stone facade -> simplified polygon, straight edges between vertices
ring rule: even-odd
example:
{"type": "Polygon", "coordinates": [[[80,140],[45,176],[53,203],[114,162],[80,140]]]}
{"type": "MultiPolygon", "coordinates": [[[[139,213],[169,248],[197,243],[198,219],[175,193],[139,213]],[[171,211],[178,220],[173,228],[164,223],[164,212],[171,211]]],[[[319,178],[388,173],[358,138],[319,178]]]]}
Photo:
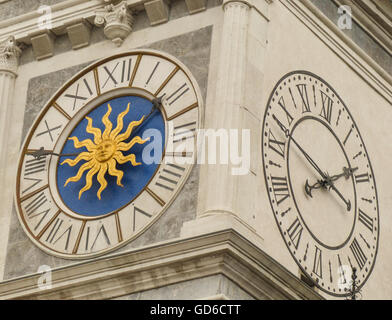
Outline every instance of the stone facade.
{"type": "MultiPolygon", "coordinates": [[[[353,114],[369,153],[377,184],[380,218],[380,242],[374,269],[362,290],[364,299],[390,299],[392,295],[391,267],[392,255],[388,249],[392,222],[387,213],[392,206],[389,190],[390,172],[388,159],[391,155],[389,123],[392,119],[392,58],[387,14],[382,15],[377,9],[354,20],[352,30],[339,30],[337,23],[339,17],[338,6],[346,1],[292,0],[198,1],[122,1],[122,5],[127,14],[118,24],[126,24],[131,28],[118,39],[105,29],[108,23],[105,15],[116,10],[118,1],[109,11],[102,1],[76,1],[72,6],[70,0],[25,1],[11,0],[0,4],[0,17],[7,20],[0,25],[0,40],[7,40],[10,33],[15,32],[13,58],[17,63],[12,70],[0,70],[0,88],[10,88],[0,92],[4,129],[0,133],[1,159],[1,168],[8,168],[0,173],[0,200],[3,205],[0,216],[0,298],[59,299],[202,299],[337,299],[316,287],[309,287],[302,272],[288,251],[273,217],[264,178],[263,157],[260,147],[263,121],[268,99],[275,85],[283,75],[294,70],[307,70],[318,74],[337,90],[353,114]],[[82,262],[57,258],[38,249],[25,233],[19,221],[13,201],[16,169],[21,145],[40,111],[54,93],[75,74],[99,59],[138,48],[155,49],[172,55],[188,67],[198,84],[205,104],[204,129],[250,129],[250,168],[246,175],[231,175],[239,167],[233,164],[201,164],[194,167],[185,185],[169,208],[153,225],[134,240],[109,254],[82,262]],[[44,32],[35,26],[39,4],[52,6],[53,28],[44,32]],[[53,269],[53,289],[43,290],[37,287],[38,267],[46,265],[53,269]],[[375,29],[369,29],[367,23],[376,16],[382,18],[375,29]],[[105,22],[97,23],[96,17],[104,17],[105,22]]],[[[330,277],[338,278],[329,268],[330,277]]],[[[361,0],[361,4],[372,5],[366,0],[361,0]]],[[[317,211],[317,204],[313,204],[312,210],[317,211]]]]}

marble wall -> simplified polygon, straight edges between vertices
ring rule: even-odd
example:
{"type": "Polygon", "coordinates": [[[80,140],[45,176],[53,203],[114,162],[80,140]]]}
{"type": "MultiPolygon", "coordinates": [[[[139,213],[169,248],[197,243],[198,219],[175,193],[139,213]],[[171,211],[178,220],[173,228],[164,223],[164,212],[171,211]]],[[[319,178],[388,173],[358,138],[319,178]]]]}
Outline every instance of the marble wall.
{"type": "MultiPolygon", "coordinates": [[[[133,248],[177,237],[179,236],[183,222],[194,219],[196,213],[199,173],[199,168],[195,166],[184,187],[170,207],[151,227],[132,242],[118,250],[123,251],[133,248]]],[[[210,26],[189,33],[150,44],[144,47],[163,51],[175,56],[188,67],[199,84],[204,101],[206,100],[212,31],[212,27],[210,26]]],[[[53,257],[43,252],[34,245],[25,234],[17,218],[15,209],[13,207],[4,276],[4,280],[37,272],[38,267],[44,264],[54,267],[65,266],[73,263],[73,261],[53,257]]],[[[22,142],[38,113],[53,94],[71,77],[91,63],[86,63],[33,78],[29,82],[23,128],[22,142]]]]}

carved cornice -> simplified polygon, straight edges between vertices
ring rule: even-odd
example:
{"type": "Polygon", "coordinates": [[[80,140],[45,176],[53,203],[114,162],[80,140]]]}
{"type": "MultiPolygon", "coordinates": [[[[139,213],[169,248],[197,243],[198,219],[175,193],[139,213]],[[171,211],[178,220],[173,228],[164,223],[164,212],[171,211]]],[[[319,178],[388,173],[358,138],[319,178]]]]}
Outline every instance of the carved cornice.
{"type": "Polygon", "coordinates": [[[104,32],[105,36],[113,42],[120,47],[124,40],[131,32],[134,19],[131,11],[127,7],[127,1],[123,1],[115,5],[116,4],[111,3],[106,5],[103,9],[97,10],[94,22],[96,26],[104,26],[104,32]]]}
{"type": "Polygon", "coordinates": [[[52,270],[52,289],[40,290],[37,285],[40,274],[29,275],[18,279],[8,280],[0,283],[0,299],[107,299],[124,296],[133,293],[218,274],[222,274],[234,282],[249,294],[257,299],[322,299],[322,297],[264,252],[231,229],[223,231],[190,238],[176,239],[146,247],[102,257],[86,262],[52,270]]]}
{"type": "Polygon", "coordinates": [[[19,58],[21,54],[22,50],[18,46],[14,36],[10,36],[4,41],[0,42],[0,71],[5,71],[10,72],[16,75],[17,70],[19,63],[19,58]]]}

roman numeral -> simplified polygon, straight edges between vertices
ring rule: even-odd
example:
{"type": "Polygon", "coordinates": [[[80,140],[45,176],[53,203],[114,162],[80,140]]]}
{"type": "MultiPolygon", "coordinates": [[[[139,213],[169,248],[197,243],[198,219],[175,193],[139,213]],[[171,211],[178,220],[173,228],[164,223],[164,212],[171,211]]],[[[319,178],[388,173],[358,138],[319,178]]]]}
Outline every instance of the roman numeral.
{"type": "Polygon", "coordinates": [[[301,84],[297,85],[297,88],[301,97],[302,103],[302,113],[306,112],[310,112],[310,108],[306,84],[301,84]]]}
{"type": "Polygon", "coordinates": [[[36,225],[34,228],[34,232],[35,231],[38,229],[42,222],[50,211],[50,207],[49,209],[42,211],[33,215],[29,216],[30,219],[32,219],[38,216],[43,214],[43,215],[40,220],[36,225]]]}
{"type": "Polygon", "coordinates": [[[64,220],[60,218],[57,218],[55,221],[54,225],[52,226],[51,230],[48,235],[45,241],[49,243],[52,243],[56,235],[62,224],[64,220]]]}
{"type": "MultiPolygon", "coordinates": [[[[67,97],[73,99],[73,106],[72,110],[75,110],[77,100],[81,100],[84,101],[88,98],[79,94],[80,83],[78,83],[76,87],[75,92],[74,94],[65,94],[64,97],[67,97]]],[[[87,89],[90,95],[90,96],[94,94],[93,93],[86,79],[83,79],[83,82],[87,89]]]]}
{"type": "Polygon", "coordinates": [[[188,91],[189,91],[189,88],[185,82],[183,85],[182,85],[170,95],[167,97],[167,101],[169,105],[171,105],[179,99],[188,91]]]}
{"type": "Polygon", "coordinates": [[[174,129],[173,139],[173,143],[174,143],[194,137],[194,133],[196,130],[196,121],[188,123],[182,125],[176,126],[172,129],[174,129]]]}
{"type": "Polygon", "coordinates": [[[343,145],[345,145],[348,139],[352,132],[353,128],[354,127],[351,127],[343,142],[343,145]]]}
{"type": "Polygon", "coordinates": [[[295,220],[287,230],[288,235],[292,242],[296,250],[298,248],[301,237],[303,229],[303,228],[298,218],[298,216],[295,220]]]}
{"type": "Polygon", "coordinates": [[[105,228],[104,225],[101,225],[94,240],[92,245],[89,250],[89,244],[90,230],[90,226],[87,227],[86,234],[87,232],[86,237],[85,250],[88,251],[88,250],[92,251],[94,247],[99,236],[102,234],[108,246],[111,244],[105,228]]]}
{"type": "Polygon", "coordinates": [[[271,131],[272,130],[269,130],[268,143],[269,148],[276,152],[278,154],[284,159],[285,157],[285,141],[281,141],[277,140],[271,131]]]}
{"type": "Polygon", "coordinates": [[[355,237],[351,245],[350,244],[350,248],[357,263],[361,270],[363,268],[366,263],[367,259],[367,258],[361,248],[355,237]]]}
{"type": "Polygon", "coordinates": [[[127,59],[129,60],[125,59],[117,62],[115,66],[110,70],[109,70],[107,66],[103,66],[103,70],[105,70],[107,76],[104,83],[103,82],[102,89],[106,86],[109,81],[115,85],[117,85],[119,80],[122,84],[125,81],[129,82],[131,78],[131,74],[132,58],[127,59]],[[118,67],[121,65],[121,69],[120,73],[116,71],[118,67]]]}
{"type": "Polygon", "coordinates": [[[104,66],[104,70],[106,71],[107,75],[106,81],[105,82],[102,87],[103,89],[109,80],[111,80],[116,86],[118,83],[113,74],[118,66],[120,62],[117,62],[112,71],[108,71],[110,70],[106,67],[108,66],[104,66]]]}
{"type": "Polygon", "coordinates": [[[287,182],[287,178],[285,177],[277,177],[271,176],[272,187],[277,205],[281,203],[290,196],[288,187],[287,182]]]}
{"type": "Polygon", "coordinates": [[[152,216],[152,215],[135,206],[134,208],[133,217],[133,231],[135,231],[136,227],[136,213],[142,214],[143,215],[149,218],[153,217],[152,216]]]}
{"type": "Polygon", "coordinates": [[[27,216],[29,216],[33,213],[44,204],[47,202],[47,199],[43,191],[39,193],[38,193],[36,197],[32,199],[30,203],[27,204],[25,208],[27,216]]]}
{"type": "Polygon", "coordinates": [[[331,98],[321,91],[322,105],[322,109],[320,113],[320,117],[321,115],[330,125],[331,121],[332,111],[333,101],[331,98]]]}
{"type": "Polygon", "coordinates": [[[145,85],[146,86],[148,85],[151,79],[158,67],[160,63],[159,61],[158,61],[153,69],[146,82],[145,85]]]}
{"type": "Polygon", "coordinates": [[[185,170],[185,168],[177,165],[175,164],[167,164],[170,168],[171,169],[164,168],[159,176],[157,182],[154,184],[156,185],[170,191],[173,191],[185,170]]]}
{"type": "Polygon", "coordinates": [[[370,217],[360,209],[359,208],[359,213],[358,218],[359,216],[359,221],[363,223],[372,233],[373,231],[373,219],[370,217]]]}
{"type": "Polygon", "coordinates": [[[288,123],[290,126],[293,120],[293,117],[291,115],[287,110],[285,102],[283,96],[279,99],[278,104],[286,114],[288,123]]]}
{"type": "Polygon", "coordinates": [[[369,177],[368,173],[364,173],[364,174],[355,175],[355,182],[358,183],[369,182],[369,177]]]}
{"type": "Polygon", "coordinates": [[[71,232],[72,234],[72,229],[73,225],[71,225],[56,239],[53,243],[54,246],[65,234],[66,236],[66,240],[65,244],[64,249],[66,252],[68,249],[69,243],[71,232]]]}
{"type": "Polygon", "coordinates": [[[45,171],[46,163],[46,156],[43,156],[38,159],[34,158],[27,160],[25,163],[24,177],[29,176],[29,175],[45,171]]]}
{"type": "Polygon", "coordinates": [[[61,125],[57,126],[52,128],[50,128],[47,122],[47,120],[44,120],[45,125],[47,129],[47,130],[41,132],[36,135],[36,137],[43,135],[47,133],[49,136],[52,142],[53,142],[52,130],[53,131],[60,129],[63,126],[61,125]]]}
{"type": "Polygon", "coordinates": [[[313,267],[313,271],[318,277],[322,278],[322,252],[316,245],[315,247],[315,253],[313,267]]]}

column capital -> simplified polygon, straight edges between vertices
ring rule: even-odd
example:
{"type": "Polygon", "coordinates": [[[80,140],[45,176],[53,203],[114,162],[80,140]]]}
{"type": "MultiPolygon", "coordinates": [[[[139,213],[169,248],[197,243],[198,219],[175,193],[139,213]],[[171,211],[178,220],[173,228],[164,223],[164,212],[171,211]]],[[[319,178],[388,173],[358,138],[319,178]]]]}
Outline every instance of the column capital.
{"type": "Polygon", "coordinates": [[[5,40],[0,43],[0,71],[4,71],[12,73],[16,76],[19,63],[19,58],[22,51],[19,46],[18,46],[14,36],[10,36],[5,40]]]}

